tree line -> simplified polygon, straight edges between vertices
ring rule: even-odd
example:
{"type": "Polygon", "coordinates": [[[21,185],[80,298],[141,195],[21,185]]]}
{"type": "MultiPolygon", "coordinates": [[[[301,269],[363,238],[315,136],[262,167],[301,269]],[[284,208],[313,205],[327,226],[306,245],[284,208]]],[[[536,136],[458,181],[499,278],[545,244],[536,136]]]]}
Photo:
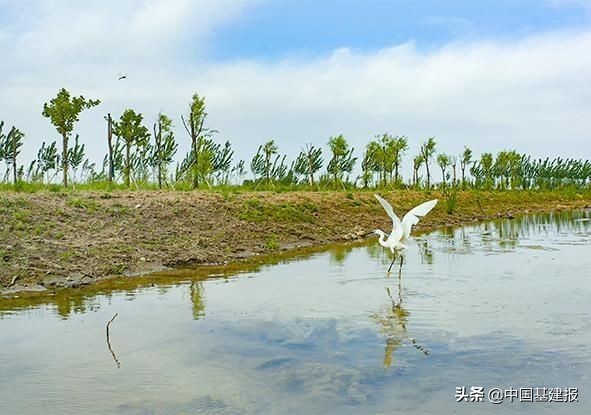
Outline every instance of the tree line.
{"type": "Polygon", "coordinates": [[[172,169],[178,149],[178,141],[173,130],[173,119],[160,112],[150,129],[146,126],[143,115],[128,108],[116,120],[109,114],[105,115],[107,151],[99,167],[87,157],[84,145],[73,131],[82,111],[99,105],[100,101],[72,95],[63,87],[53,99],[43,105],[42,115],[48,119],[61,137],[61,145],[56,141],[42,143],[35,159],[26,167],[17,163],[25,136],[15,125],[5,132],[4,122],[0,122],[0,161],[4,161],[6,168],[1,181],[17,184],[24,182],[47,184],[54,183],[59,176],[64,187],[102,182],[121,184],[128,188],[142,188],[155,185],[159,188],[196,188],[240,184],[256,189],[273,189],[278,185],[285,187],[317,189],[375,188],[379,187],[427,189],[436,187],[446,189],[472,188],[492,190],[540,189],[549,190],[566,187],[589,188],[591,181],[591,164],[588,160],[555,158],[535,159],[514,150],[482,154],[476,159],[468,146],[461,154],[453,155],[438,151],[435,137],[427,138],[412,159],[412,177],[404,181],[400,169],[409,149],[407,136],[380,134],[370,140],[359,158],[343,135],[330,137],[327,142],[329,159],[325,161],[322,149],[311,143],[305,144],[291,164],[272,139],[260,145],[250,161],[234,160],[234,151],[230,142],[219,143],[214,140],[217,131],[208,127],[205,98],[195,92],[185,114],[180,117],[191,148],[172,169]],[[361,173],[355,176],[353,172],[358,162],[361,173]],[[439,181],[434,178],[434,171],[438,171],[439,181]]]}

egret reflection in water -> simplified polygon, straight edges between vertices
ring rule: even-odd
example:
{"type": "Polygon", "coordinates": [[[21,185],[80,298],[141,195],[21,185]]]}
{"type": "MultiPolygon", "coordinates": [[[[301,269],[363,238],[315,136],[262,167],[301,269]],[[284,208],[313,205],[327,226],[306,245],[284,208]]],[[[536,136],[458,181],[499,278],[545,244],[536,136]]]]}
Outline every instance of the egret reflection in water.
{"type": "Polygon", "coordinates": [[[425,355],[429,354],[427,350],[422,346],[418,344],[415,338],[411,337],[408,332],[408,321],[411,313],[405,308],[403,303],[404,297],[402,286],[402,280],[399,276],[397,288],[398,296],[398,302],[393,298],[390,287],[385,288],[390,304],[384,307],[381,312],[369,315],[379,326],[379,332],[385,336],[386,342],[384,353],[383,365],[386,369],[392,367],[394,353],[402,346],[405,341],[409,341],[414,347],[425,355]]]}

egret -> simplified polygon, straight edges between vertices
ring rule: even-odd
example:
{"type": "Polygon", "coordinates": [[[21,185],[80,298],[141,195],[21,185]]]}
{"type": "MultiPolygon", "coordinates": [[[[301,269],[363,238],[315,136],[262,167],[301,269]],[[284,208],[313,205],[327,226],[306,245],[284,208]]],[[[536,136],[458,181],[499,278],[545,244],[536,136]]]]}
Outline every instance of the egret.
{"type": "MultiPolygon", "coordinates": [[[[412,226],[419,222],[419,218],[428,214],[437,204],[438,200],[436,199],[425,202],[412,209],[405,215],[401,221],[394,211],[390,203],[375,193],[374,195],[393,222],[393,229],[389,236],[380,229],[373,230],[375,234],[379,235],[379,243],[385,248],[389,248],[394,256],[393,260],[388,269],[388,275],[396,259],[396,254],[401,253],[407,248],[408,247],[404,244],[410,235],[412,226]]],[[[404,258],[401,254],[400,269],[401,270],[404,258]]]]}

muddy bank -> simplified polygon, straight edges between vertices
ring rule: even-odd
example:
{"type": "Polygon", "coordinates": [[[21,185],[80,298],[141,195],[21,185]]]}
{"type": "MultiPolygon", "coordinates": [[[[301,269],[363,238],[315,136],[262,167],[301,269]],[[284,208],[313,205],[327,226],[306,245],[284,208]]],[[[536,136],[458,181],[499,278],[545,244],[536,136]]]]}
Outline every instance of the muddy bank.
{"type": "MultiPolygon", "coordinates": [[[[85,285],[104,278],[142,274],[180,266],[203,264],[226,264],[250,260],[253,256],[262,255],[296,247],[325,245],[329,243],[362,239],[370,231],[378,227],[388,231],[391,223],[371,192],[212,193],[208,192],[72,192],[56,193],[44,192],[29,194],[4,192],[0,194],[0,291],[85,285]]],[[[399,191],[382,193],[393,205],[396,211],[401,213],[430,198],[439,198],[440,202],[433,212],[416,227],[419,232],[443,226],[466,224],[499,217],[512,217],[523,213],[562,210],[591,206],[591,195],[524,192],[459,192],[456,212],[449,216],[445,210],[445,201],[438,192],[399,191]]]]}

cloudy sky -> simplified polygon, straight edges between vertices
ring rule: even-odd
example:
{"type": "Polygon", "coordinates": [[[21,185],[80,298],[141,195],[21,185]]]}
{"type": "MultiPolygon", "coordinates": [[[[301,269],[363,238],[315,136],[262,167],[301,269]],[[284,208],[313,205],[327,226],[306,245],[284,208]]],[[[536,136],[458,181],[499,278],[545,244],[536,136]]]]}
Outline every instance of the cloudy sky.
{"type": "Polygon", "coordinates": [[[117,117],[127,107],[142,112],[150,128],[160,110],[174,118],[182,152],[188,150],[188,140],[180,120],[194,91],[206,96],[210,127],[220,130],[217,139],[232,141],[240,158],[250,159],[259,144],[273,137],[282,151],[295,156],[305,141],[323,145],[331,135],[344,134],[360,152],[373,135],[384,132],[409,136],[412,155],[427,136],[436,136],[441,150],[455,155],[467,144],[477,152],[513,149],[539,156],[591,157],[591,0],[427,0],[423,1],[283,0],[106,0],[96,1],[52,0],[0,0],[0,119],[26,133],[24,158],[32,159],[41,143],[59,138],[48,120],[41,116],[42,106],[63,86],[75,94],[102,100],[101,105],[85,112],[76,128],[94,161],[100,161],[106,151],[106,127],[103,118],[108,111],[117,117]],[[127,80],[117,81],[118,74],[127,74],[127,80]]]}

